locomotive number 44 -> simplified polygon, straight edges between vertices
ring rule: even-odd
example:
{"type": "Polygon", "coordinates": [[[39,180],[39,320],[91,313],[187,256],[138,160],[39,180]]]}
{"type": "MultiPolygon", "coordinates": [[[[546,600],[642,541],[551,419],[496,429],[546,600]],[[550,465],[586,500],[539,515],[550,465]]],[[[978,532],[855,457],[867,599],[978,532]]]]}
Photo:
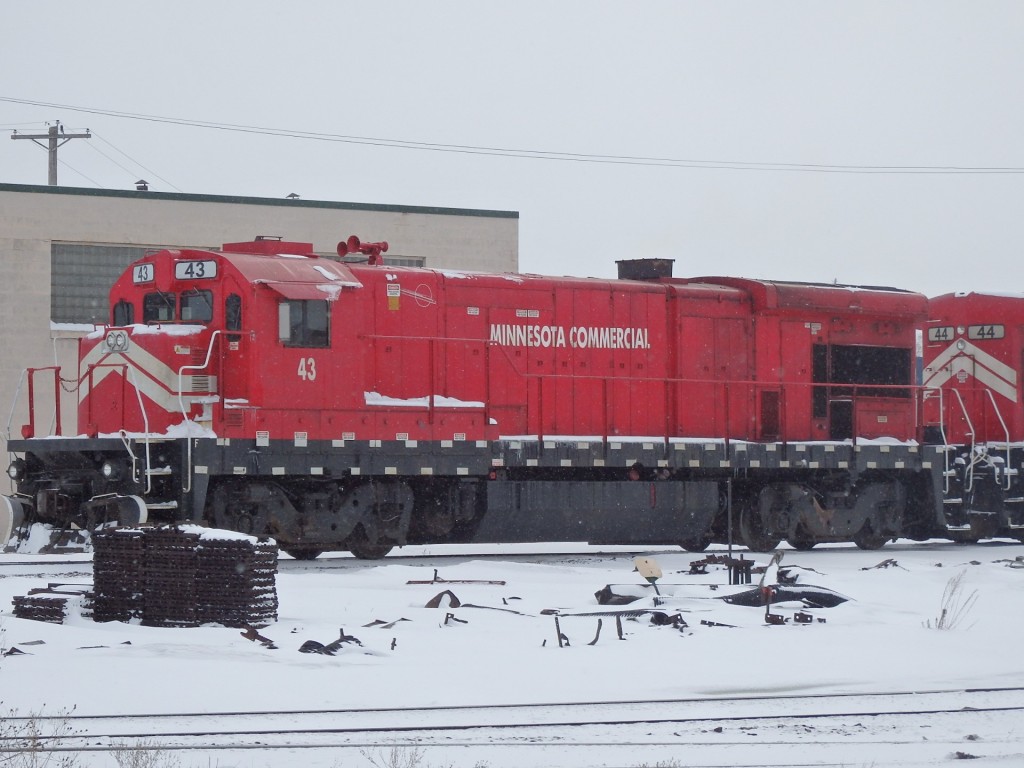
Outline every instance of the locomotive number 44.
{"type": "Polygon", "coordinates": [[[299,360],[297,373],[299,378],[305,381],[314,381],[317,375],[315,359],[311,356],[306,358],[300,358],[299,360]]]}

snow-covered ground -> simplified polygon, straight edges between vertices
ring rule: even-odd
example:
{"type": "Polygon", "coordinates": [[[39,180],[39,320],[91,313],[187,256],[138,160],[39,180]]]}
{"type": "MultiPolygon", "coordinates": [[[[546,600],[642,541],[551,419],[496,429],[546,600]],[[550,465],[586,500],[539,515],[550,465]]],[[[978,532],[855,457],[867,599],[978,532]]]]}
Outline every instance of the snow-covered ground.
{"type": "MultiPolygon", "coordinates": [[[[83,583],[92,575],[89,555],[49,556],[59,564],[38,566],[39,556],[0,555],[0,629],[4,648],[25,651],[0,658],[0,701],[22,713],[74,708],[74,714],[237,712],[700,699],[700,717],[736,716],[736,698],[753,698],[739,714],[755,720],[702,723],[540,729],[530,734],[478,733],[449,743],[426,731],[419,735],[419,766],[505,766],[781,765],[920,766],[976,755],[975,765],[1024,765],[1024,691],[963,695],[965,689],[1024,688],[1024,544],[1001,540],[970,546],[899,541],[873,553],[835,544],[804,553],[786,549],[781,564],[803,584],[824,587],[850,599],[834,608],[809,608],[793,602],[771,607],[787,623],[768,626],[763,608],[731,605],[720,598],[748,587],[729,586],[726,569],[711,565],[705,574],[690,574],[690,563],[703,556],[670,548],[649,551],[558,545],[536,557],[527,546],[407,548],[378,563],[332,554],[310,563],[281,558],[278,577],[279,621],[259,631],[277,646],[272,650],[228,628],[165,629],[71,617],[62,626],[15,619],[10,599],[49,582],[83,583]],[[943,714],[836,721],[823,729],[771,718],[811,710],[807,696],[943,691],[910,706],[904,698],[823,700],[814,706],[845,713],[974,707],[969,720],[943,714]],[[614,617],[605,617],[598,639],[595,612],[629,608],[679,614],[686,626],[652,625],[650,612],[622,620],[624,639],[618,639],[614,617]],[[653,557],[663,570],[658,598],[633,566],[636,554],[653,557]],[[345,643],[334,656],[299,653],[305,641],[332,642],[342,629],[362,643],[345,643]],[[646,595],[628,606],[600,606],[594,594],[605,586],[646,595]],[[437,609],[424,606],[447,588],[463,605],[454,609],[446,596],[437,609]],[[560,648],[553,614],[556,610],[568,645],[560,648]],[[813,615],[810,625],[793,622],[798,610],[813,615]],[[960,591],[943,597],[958,576],[960,591]]],[[[409,734],[377,737],[334,748],[185,753],[180,765],[357,767],[396,758],[379,745],[404,744],[409,734]]],[[[83,754],[83,766],[115,766],[108,752],[83,754]]],[[[766,566],[770,557],[738,553],[766,566]]],[[[338,714],[334,725],[354,722],[351,715],[338,714]]]]}

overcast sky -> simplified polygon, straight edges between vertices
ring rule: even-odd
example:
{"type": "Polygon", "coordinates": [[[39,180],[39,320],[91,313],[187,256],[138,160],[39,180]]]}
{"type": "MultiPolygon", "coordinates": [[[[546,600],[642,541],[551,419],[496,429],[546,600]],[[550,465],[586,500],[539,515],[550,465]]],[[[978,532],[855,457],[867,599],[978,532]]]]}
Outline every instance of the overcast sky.
{"type": "MultiPolygon", "coordinates": [[[[46,184],[46,153],[28,141],[9,141],[10,129],[32,133],[59,119],[68,131],[92,130],[94,139],[72,141],[60,150],[60,184],[129,190],[142,177],[157,191],[344,201],[520,211],[520,269],[548,274],[612,276],[616,258],[673,257],[677,276],[711,274],[897,286],[934,294],[955,290],[1024,291],[1019,255],[1024,238],[1024,8],[1021,2],[556,2],[498,3],[184,0],[156,5],[135,0],[92,0],[83,4],[5,4],[0,62],[0,98],[53,104],[40,107],[0,100],[0,182],[46,184]],[[118,117],[114,112],[335,137],[326,141],[118,117]],[[458,152],[407,148],[418,143],[468,148],[458,152]],[[986,172],[933,172],[952,167],[986,172]]],[[[388,239],[388,232],[365,232],[363,239],[388,239]]]]}

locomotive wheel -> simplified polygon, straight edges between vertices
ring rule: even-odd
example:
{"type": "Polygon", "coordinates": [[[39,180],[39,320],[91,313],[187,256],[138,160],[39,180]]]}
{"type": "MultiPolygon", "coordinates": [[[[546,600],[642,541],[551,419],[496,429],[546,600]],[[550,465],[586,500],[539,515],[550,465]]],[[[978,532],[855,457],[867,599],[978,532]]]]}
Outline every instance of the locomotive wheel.
{"type": "Polygon", "coordinates": [[[802,526],[798,526],[796,533],[791,537],[786,540],[790,546],[799,551],[810,551],[818,542],[804,530],[802,526]]]}
{"type": "Polygon", "coordinates": [[[370,542],[364,528],[359,527],[347,541],[347,548],[357,559],[372,560],[381,559],[387,555],[393,548],[392,544],[378,541],[370,542]]]}
{"type": "Polygon", "coordinates": [[[866,522],[859,532],[853,536],[853,540],[857,547],[864,550],[875,550],[879,549],[885,545],[889,539],[887,535],[875,533],[871,526],[870,522],[866,522]]]}
{"type": "Polygon", "coordinates": [[[315,560],[323,551],[319,549],[295,547],[296,548],[287,548],[282,551],[297,560],[315,560]]]}
{"type": "Polygon", "coordinates": [[[709,538],[701,536],[696,538],[683,540],[679,545],[685,550],[691,552],[701,552],[705,551],[711,542],[709,538]]]}
{"type": "Polygon", "coordinates": [[[766,530],[763,519],[758,509],[752,505],[745,505],[741,511],[739,523],[740,535],[746,547],[752,552],[769,552],[774,550],[780,542],[780,538],[772,535],[766,530]]]}

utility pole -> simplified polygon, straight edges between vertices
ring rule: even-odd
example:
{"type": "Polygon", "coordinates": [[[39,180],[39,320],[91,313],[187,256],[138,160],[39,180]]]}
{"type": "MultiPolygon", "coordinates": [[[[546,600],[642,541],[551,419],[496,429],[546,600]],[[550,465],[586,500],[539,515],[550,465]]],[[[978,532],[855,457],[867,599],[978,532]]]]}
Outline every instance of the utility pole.
{"type": "Polygon", "coordinates": [[[58,120],[54,125],[50,126],[46,134],[18,134],[16,130],[11,134],[11,139],[28,139],[48,150],[48,185],[57,186],[57,149],[72,139],[79,138],[92,138],[88,128],[85,133],[66,133],[58,120]],[[44,145],[38,139],[48,139],[48,144],[44,145]]]}

